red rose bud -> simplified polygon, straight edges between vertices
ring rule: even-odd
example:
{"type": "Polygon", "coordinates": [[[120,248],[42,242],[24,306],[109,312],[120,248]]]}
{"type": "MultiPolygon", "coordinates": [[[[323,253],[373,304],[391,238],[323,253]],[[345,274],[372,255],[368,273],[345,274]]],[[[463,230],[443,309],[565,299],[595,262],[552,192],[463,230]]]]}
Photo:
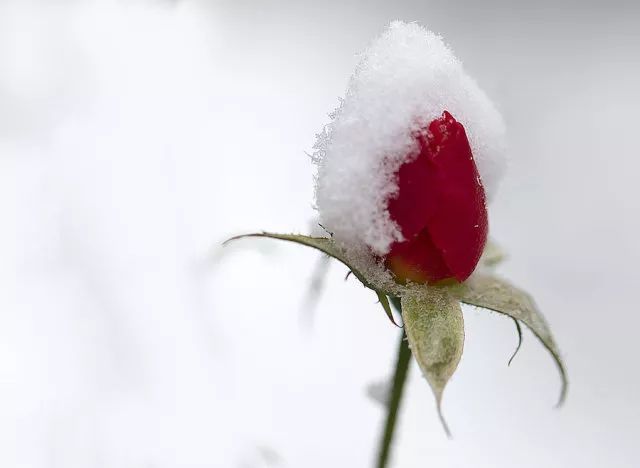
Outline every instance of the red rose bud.
{"type": "Polygon", "coordinates": [[[398,225],[405,240],[393,244],[385,258],[385,264],[401,282],[411,281],[417,283],[434,282],[451,278],[463,281],[469,277],[477,265],[487,239],[488,227],[485,193],[463,125],[456,121],[446,110],[440,118],[434,120],[416,137],[419,147],[418,155],[400,167],[397,173],[399,190],[397,196],[388,201],[389,214],[398,225]]]}

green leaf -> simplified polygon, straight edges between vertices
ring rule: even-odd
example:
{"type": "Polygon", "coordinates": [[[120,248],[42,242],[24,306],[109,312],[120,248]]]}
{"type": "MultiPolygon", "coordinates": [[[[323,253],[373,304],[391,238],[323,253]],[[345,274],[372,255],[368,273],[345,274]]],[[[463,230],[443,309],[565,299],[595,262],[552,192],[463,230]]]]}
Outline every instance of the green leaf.
{"type": "Polygon", "coordinates": [[[553,336],[544,318],[537,308],[533,300],[528,294],[504,280],[492,275],[476,273],[465,282],[451,289],[452,294],[456,295],[462,302],[501,313],[523,323],[535,334],[552,356],[561,374],[562,384],[558,405],[559,406],[563,403],[566,397],[568,384],[566,370],[553,336]]]}
{"type": "Polygon", "coordinates": [[[288,234],[280,234],[263,232],[261,233],[254,233],[233,237],[224,242],[224,245],[232,241],[244,238],[257,237],[268,238],[292,242],[316,249],[339,261],[349,268],[353,275],[357,277],[364,286],[375,291],[387,315],[393,324],[397,325],[393,317],[385,291],[381,291],[379,287],[374,286],[366,277],[363,273],[358,270],[349,260],[342,249],[339,248],[331,238],[319,237],[314,237],[302,235],[288,234]]]}
{"type": "Polygon", "coordinates": [[[446,288],[428,287],[422,289],[422,293],[411,294],[403,296],[401,300],[403,318],[406,332],[412,352],[424,376],[432,388],[436,400],[438,413],[446,433],[450,436],[450,432],[442,414],[441,404],[443,392],[448,381],[456,370],[462,354],[464,342],[464,328],[462,312],[459,301],[448,293],[446,288]]]}

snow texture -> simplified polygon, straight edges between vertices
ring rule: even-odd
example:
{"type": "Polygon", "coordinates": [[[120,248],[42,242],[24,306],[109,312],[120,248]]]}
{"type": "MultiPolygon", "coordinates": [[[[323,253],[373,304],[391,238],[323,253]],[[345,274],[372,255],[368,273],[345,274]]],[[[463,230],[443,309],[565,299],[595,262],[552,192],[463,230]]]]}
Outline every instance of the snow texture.
{"type": "Polygon", "coordinates": [[[316,205],[322,225],[333,234],[335,241],[354,256],[359,257],[365,252],[385,255],[392,242],[403,239],[399,229],[386,210],[387,200],[397,192],[396,172],[415,153],[416,145],[413,135],[446,110],[464,125],[489,201],[504,170],[504,124],[501,116],[487,96],[465,72],[461,63],[439,36],[417,24],[394,21],[364,52],[339,106],[331,115],[331,121],[318,136],[313,159],[317,166],[316,185],[316,205]]]}

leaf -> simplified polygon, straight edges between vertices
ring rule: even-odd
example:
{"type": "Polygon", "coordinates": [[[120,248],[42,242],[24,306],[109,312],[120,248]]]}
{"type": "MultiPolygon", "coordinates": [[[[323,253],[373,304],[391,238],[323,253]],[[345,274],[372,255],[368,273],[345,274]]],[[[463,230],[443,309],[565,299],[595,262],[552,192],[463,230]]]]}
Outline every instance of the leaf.
{"type": "Polygon", "coordinates": [[[361,282],[366,287],[375,291],[387,315],[393,324],[397,326],[390,309],[389,303],[385,293],[368,281],[364,274],[354,267],[348,259],[344,252],[339,248],[331,238],[321,237],[314,237],[302,235],[288,234],[280,234],[263,232],[261,233],[254,233],[232,237],[223,243],[226,245],[232,241],[244,238],[253,237],[261,237],[289,241],[316,249],[337,260],[346,265],[349,269],[361,282]]]}
{"type": "Polygon", "coordinates": [[[528,294],[504,280],[492,275],[477,273],[456,288],[451,288],[451,292],[459,298],[462,302],[501,313],[522,322],[535,334],[552,356],[559,370],[562,381],[562,386],[557,406],[561,405],[565,401],[568,385],[567,374],[557,346],[550,330],[544,318],[537,308],[533,300],[528,294]]]}
{"type": "Polygon", "coordinates": [[[487,240],[485,247],[480,259],[479,263],[483,266],[489,268],[493,267],[497,265],[503,261],[506,257],[505,253],[500,246],[491,240],[487,240]]]}
{"type": "Polygon", "coordinates": [[[450,295],[445,288],[430,287],[423,289],[421,294],[412,294],[403,296],[401,300],[402,306],[402,313],[406,332],[412,352],[424,376],[432,388],[436,400],[439,417],[448,436],[450,432],[442,414],[441,403],[444,389],[448,381],[456,370],[462,354],[464,342],[464,326],[461,308],[458,300],[450,295]]]}

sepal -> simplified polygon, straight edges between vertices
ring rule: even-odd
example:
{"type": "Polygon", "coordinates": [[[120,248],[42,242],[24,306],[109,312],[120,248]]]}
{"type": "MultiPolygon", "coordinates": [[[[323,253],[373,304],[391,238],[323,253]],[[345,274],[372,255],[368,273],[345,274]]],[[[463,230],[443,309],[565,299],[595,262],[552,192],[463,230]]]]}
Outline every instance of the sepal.
{"type": "Polygon", "coordinates": [[[461,302],[497,312],[508,316],[517,321],[524,323],[542,343],[552,356],[560,372],[562,383],[560,395],[557,405],[560,406],[565,400],[568,386],[567,373],[558,348],[546,321],[538,309],[530,295],[497,276],[481,273],[476,273],[465,282],[451,288],[451,293],[457,297],[461,302]]]}
{"type": "Polygon", "coordinates": [[[425,287],[421,293],[405,295],[401,300],[405,330],[413,356],[418,363],[423,375],[430,385],[435,397],[439,416],[446,432],[450,437],[450,432],[442,413],[441,405],[444,388],[456,369],[462,355],[464,343],[464,326],[462,313],[459,301],[448,293],[448,288],[425,287]]]}
{"type": "Polygon", "coordinates": [[[393,316],[388,300],[387,295],[390,292],[385,290],[379,285],[374,285],[366,276],[366,275],[353,265],[344,252],[330,237],[315,237],[297,234],[282,234],[263,232],[261,233],[254,233],[236,236],[231,238],[224,242],[225,245],[232,241],[244,238],[259,237],[281,240],[292,242],[316,249],[344,264],[357,279],[366,287],[374,291],[386,314],[389,319],[394,325],[398,326],[393,316]]]}

